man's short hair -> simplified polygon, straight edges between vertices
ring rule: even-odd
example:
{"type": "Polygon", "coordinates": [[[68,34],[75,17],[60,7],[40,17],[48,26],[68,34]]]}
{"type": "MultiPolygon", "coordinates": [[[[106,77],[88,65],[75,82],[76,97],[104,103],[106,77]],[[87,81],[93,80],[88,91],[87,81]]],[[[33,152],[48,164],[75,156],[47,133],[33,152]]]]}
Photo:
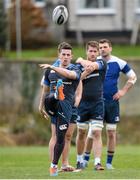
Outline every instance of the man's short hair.
{"type": "Polygon", "coordinates": [[[112,44],[110,40],[108,39],[101,39],[100,41],[99,39],[99,44],[102,44],[107,43],[111,48],[112,46],[112,44]]]}
{"type": "Polygon", "coordinates": [[[63,42],[59,44],[58,47],[58,52],[60,53],[62,49],[65,49],[72,50],[72,47],[69,43],[63,42]]]}
{"type": "Polygon", "coordinates": [[[86,44],[86,50],[88,50],[89,46],[96,48],[97,48],[98,51],[99,49],[99,43],[96,41],[88,41],[86,44]]]}

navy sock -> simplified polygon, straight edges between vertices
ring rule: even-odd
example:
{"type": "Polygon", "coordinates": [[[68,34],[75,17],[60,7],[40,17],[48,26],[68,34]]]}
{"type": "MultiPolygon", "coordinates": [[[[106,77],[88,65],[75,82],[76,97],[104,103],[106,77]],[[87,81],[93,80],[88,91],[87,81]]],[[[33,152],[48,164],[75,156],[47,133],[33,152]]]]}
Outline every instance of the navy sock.
{"type": "Polygon", "coordinates": [[[84,155],[84,160],[89,161],[90,157],[90,152],[85,152],[84,155]]]}
{"type": "Polygon", "coordinates": [[[108,151],[107,159],[107,163],[112,164],[113,156],[114,156],[114,152],[112,151],[108,151]]]}

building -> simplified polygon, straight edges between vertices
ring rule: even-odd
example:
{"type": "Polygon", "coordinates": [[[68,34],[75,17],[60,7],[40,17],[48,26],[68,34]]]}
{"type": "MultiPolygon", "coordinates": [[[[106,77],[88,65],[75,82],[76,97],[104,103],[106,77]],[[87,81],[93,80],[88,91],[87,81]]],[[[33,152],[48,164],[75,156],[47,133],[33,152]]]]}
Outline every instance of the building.
{"type": "MultiPolygon", "coordinates": [[[[140,19],[140,0],[32,0],[36,6],[44,7],[43,10],[45,9],[46,17],[49,21],[49,29],[53,36],[56,41],[61,39],[68,38],[74,41],[76,39],[79,44],[83,42],[86,38],[106,37],[106,38],[111,37],[113,41],[125,43],[132,42],[133,45],[138,39],[138,35],[140,19]],[[63,4],[67,6],[69,13],[69,17],[68,21],[66,25],[62,27],[56,28],[56,25],[53,24],[51,17],[52,12],[54,7],[61,4],[63,4]]],[[[9,0],[5,0],[6,2],[11,1],[9,0]]]]}
{"type": "Polygon", "coordinates": [[[67,4],[69,11],[69,20],[67,26],[67,34],[68,36],[76,34],[78,41],[82,41],[82,38],[84,37],[109,36],[113,37],[118,41],[128,41],[130,40],[132,31],[134,31],[136,26],[140,21],[140,0],[67,0],[67,4]],[[118,37],[122,37],[119,40],[118,37]]]}

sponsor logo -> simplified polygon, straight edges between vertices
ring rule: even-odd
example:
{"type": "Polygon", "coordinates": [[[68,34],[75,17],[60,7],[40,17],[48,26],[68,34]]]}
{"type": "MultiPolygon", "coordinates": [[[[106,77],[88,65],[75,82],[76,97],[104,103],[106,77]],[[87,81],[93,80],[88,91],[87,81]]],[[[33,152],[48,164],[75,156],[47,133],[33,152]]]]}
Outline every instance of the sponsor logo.
{"type": "Polygon", "coordinates": [[[50,109],[48,112],[52,115],[54,115],[54,111],[53,113],[50,109]]]}
{"type": "Polygon", "coordinates": [[[67,124],[62,124],[64,125],[60,125],[59,128],[60,130],[64,130],[67,129],[67,124]]]}
{"type": "Polygon", "coordinates": [[[73,83],[71,82],[63,82],[63,84],[71,85],[73,83]]]}
{"type": "Polygon", "coordinates": [[[115,118],[115,122],[119,122],[120,121],[119,116],[116,116],[115,118]]]}
{"type": "Polygon", "coordinates": [[[58,114],[62,116],[64,118],[66,118],[64,114],[65,113],[62,113],[58,112],[58,114]]]}
{"type": "Polygon", "coordinates": [[[101,119],[102,121],[103,117],[100,115],[95,118],[97,119],[101,119]]]}
{"type": "Polygon", "coordinates": [[[92,77],[96,77],[99,76],[99,73],[96,73],[94,74],[89,75],[85,78],[88,79],[92,77]]]}

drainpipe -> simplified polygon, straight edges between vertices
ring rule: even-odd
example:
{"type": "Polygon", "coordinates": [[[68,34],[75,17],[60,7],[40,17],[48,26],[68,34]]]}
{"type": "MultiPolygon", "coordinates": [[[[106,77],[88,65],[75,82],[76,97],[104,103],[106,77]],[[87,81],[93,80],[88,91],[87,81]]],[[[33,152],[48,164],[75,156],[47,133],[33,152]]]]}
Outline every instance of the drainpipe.
{"type": "Polygon", "coordinates": [[[123,0],[119,2],[123,3],[122,4],[122,10],[121,8],[122,12],[122,20],[121,18],[122,24],[122,29],[123,31],[126,30],[126,0],[123,0]]]}

